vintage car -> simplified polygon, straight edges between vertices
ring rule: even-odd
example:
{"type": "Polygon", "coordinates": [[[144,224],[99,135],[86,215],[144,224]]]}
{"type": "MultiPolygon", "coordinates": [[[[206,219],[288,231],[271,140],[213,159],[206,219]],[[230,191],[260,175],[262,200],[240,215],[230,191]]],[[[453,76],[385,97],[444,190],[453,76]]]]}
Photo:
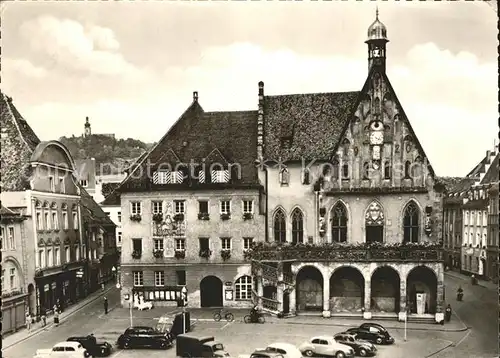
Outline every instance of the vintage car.
{"type": "Polygon", "coordinates": [[[376,354],[377,348],[371,343],[367,341],[356,339],[355,335],[344,333],[339,333],[334,336],[335,341],[342,344],[349,346],[354,349],[356,355],[363,356],[361,357],[368,356],[372,356],[376,354]]]}
{"type": "Polygon", "coordinates": [[[142,326],[134,326],[136,327],[131,327],[125,330],[123,334],[119,336],[117,343],[118,347],[127,349],[141,347],[147,347],[165,349],[172,347],[173,343],[173,338],[171,334],[159,332],[152,327],[142,326]]]}
{"type": "Polygon", "coordinates": [[[302,354],[298,348],[295,345],[287,343],[276,342],[276,343],[269,344],[266,348],[258,348],[254,351],[265,351],[271,353],[276,353],[280,355],[284,358],[302,358],[302,354]]]}
{"type": "Polygon", "coordinates": [[[85,336],[78,336],[70,337],[66,340],[69,342],[78,342],[82,344],[82,345],[92,357],[105,357],[110,355],[112,351],[112,345],[107,342],[98,342],[94,335],[92,334],[85,336]]]}
{"type": "Polygon", "coordinates": [[[355,328],[351,328],[346,331],[341,333],[349,333],[355,335],[357,339],[366,340],[373,343],[379,344],[392,344],[396,341],[383,326],[379,324],[375,323],[362,323],[359,327],[355,328]]]}
{"type": "Polygon", "coordinates": [[[33,358],[88,358],[90,355],[84,347],[78,342],[60,342],[55,345],[50,349],[38,349],[35,354],[33,358]]]}
{"type": "Polygon", "coordinates": [[[176,345],[176,355],[179,357],[191,358],[192,357],[202,358],[215,357],[220,358],[231,356],[225,350],[224,345],[220,342],[216,341],[213,336],[201,336],[189,334],[182,334],[177,336],[176,345]]]}
{"type": "Polygon", "coordinates": [[[305,356],[309,357],[316,356],[342,358],[349,358],[354,357],[354,350],[349,346],[338,343],[332,336],[318,336],[310,338],[310,340],[302,344],[299,349],[305,356]]]}

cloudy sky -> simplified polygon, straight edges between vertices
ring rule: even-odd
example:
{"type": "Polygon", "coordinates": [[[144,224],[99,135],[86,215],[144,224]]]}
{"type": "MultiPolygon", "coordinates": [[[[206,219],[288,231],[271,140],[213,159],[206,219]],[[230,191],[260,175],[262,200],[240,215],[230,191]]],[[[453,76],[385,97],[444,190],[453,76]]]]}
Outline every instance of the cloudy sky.
{"type": "MultiPolygon", "coordinates": [[[[264,80],[266,94],[277,94],[360,90],[367,75],[366,29],[375,18],[375,4],[371,2],[159,2],[9,2],[2,2],[2,91],[12,97],[16,106],[42,139],[55,139],[65,135],[81,135],[85,117],[90,116],[93,133],[115,133],[119,137],[131,137],[150,142],[157,141],[192,101],[192,91],[198,91],[201,105],[207,110],[236,110],[257,109],[257,81],[264,80]]],[[[379,2],[380,19],[388,27],[388,75],[417,134],[438,175],[465,175],[491,149],[497,133],[497,20],[494,8],[483,2],[379,2]]]]}

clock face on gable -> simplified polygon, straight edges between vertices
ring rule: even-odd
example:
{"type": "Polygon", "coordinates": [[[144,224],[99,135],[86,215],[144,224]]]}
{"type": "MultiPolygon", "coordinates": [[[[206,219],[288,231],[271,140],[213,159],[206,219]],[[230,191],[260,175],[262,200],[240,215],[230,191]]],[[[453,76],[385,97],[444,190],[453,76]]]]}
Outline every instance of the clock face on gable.
{"type": "Polygon", "coordinates": [[[383,144],[383,139],[384,133],[383,129],[384,129],[382,122],[377,120],[378,121],[373,121],[370,125],[370,143],[373,145],[379,145],[383,144]]]}

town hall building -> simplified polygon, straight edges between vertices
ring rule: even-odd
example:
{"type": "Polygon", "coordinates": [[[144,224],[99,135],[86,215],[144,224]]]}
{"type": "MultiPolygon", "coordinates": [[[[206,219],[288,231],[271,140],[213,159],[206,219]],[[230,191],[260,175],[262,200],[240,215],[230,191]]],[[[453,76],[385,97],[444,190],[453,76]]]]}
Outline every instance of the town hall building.
{"type": "Polygon", "coordinates": [[[314,312],[324,316],[363,315],[366,319],[383,316],[403,320],[408,315],[439,322],[443,320],[444,276],[442,245],[442,204],[444,187],[439,181],[386,75],[387,31],[377,17],[368,30],[368,76],[361,91],[287,95],[266,95],[263,81],[258,83],[258,106],[256,111],[228,112],[204,112],[195,91],[192,104],[159,142],[131,171],[119,188],[123,217],[122,274],[123,297],[130,295],[161,304],[175,301],[182,286],[187,287],[190,307],[250,306],[254,304],[278,316],[314,312]]]}

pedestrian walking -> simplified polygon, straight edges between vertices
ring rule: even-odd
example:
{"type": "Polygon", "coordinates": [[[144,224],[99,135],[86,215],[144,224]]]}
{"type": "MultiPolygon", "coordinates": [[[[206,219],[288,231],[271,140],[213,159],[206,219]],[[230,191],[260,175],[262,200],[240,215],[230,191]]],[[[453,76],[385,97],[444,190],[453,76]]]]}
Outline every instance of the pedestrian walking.
{"type": "Polygon", "coordinates": [[[26,326],[29,332],[31,331],[32,325],[32,320],[31,315],[29,311],[27,311],[26,314],[26,326]]]}
{"type": "Polygon", "coordinates": [[[57,305],[54,305],[53,309],[54,311],[54,323],[57,327],[59,324],[59,310],[57,305]]]}
{"type": "Polygon", "coordinates": [[[106,297],[104,297],[104,308],[105,314],[108,314],[108,301],[106,297]]]}
{"type": "Polygon", "coordinates": [[[42,327],[45,327],[46,325],[46,313],[45,308],[41,308],[40,313],[42,323],[42,327]]]}
{"type": "Polygon", "coordinates": [[[449,322],[451,318],[452,312],[451,306],[452,305],[448,304],[445,310],[445,318],[446,322],[449,322]]]}

